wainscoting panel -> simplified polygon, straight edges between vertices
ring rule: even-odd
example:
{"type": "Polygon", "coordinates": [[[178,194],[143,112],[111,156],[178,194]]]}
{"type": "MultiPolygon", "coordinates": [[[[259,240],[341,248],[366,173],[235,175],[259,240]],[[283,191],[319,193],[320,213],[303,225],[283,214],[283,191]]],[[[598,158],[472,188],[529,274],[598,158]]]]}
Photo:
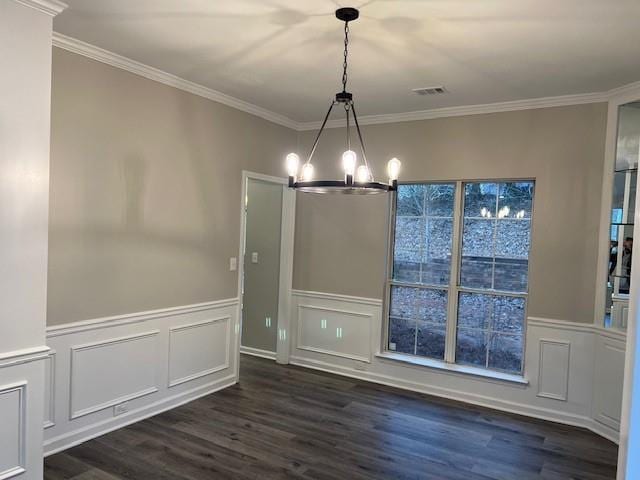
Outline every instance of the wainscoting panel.
{"type": "Polygon", "coordinates": [[[155,362],[157,358],[159,330],[117,338],[112,338],[84,345],[75,345],[71,347],[71,418],[73,419],[111,407],[123,402],[135,399],[158,391],[157,370],[155,362]]]}
{"type": "Polygon", "coordinates": [[[354,311],[332,308],[325,306],[305,304],[298,306],[298,316],[299,322],[297,340],[297,349],[311,351],[366,362],[371,362],[371,328],[372,314],[360,311],[354,311]]]}
{"type": "Polygon", "coordinates": [[[482,377],[461,369],[411,363],[409,358],[387,357],[381,355],[382,339],[382,300],[294,290],[291,313],[291,363],[320,370],[538,418],[587,428],[614,441],[619,438],[616,422],[602,420],[603,416],[619,419],[620,398],[624,353],[624,334],[603,329],[594,325],[529,317],[526,333],[525,370],[523,378],[517,380],[482,377]],[[603,359],[599,376],[595,374],[596,343],[603,341],[599,357],[603,359]],[[594,400],[594,393],[604,387],[609,391],[594,400]],[[600,382],[606,376],[608,384],[600,382]]]}
{"type": "Polygon", "coordinates": [[[0,480],[8,479],[25,472],[25,452],[26,398],[26,382],[0,386],[0,480]]]}
{"type": "Polygon", "coordinates": [[[54,383],[55,377],[55,351],[51,351],[44,361],[45,371],[45,391],[44,389],[45,399],[44,428],[52,428],[55,424],[55,387],[54,383]]]}
{"type": "Polygon", "coordinates": [[[538,396],[564,401],[568,399],[569,374],[570,366],[570,343],[551,340],[541,339],[539,343],[540,357],[538,387],[538,396]]]}
{"type": "Polygon", "coordinates": [[[238,299],[225,300],[86,321],[47,328],[47,343],[55,353],[46,361],[51,370],[46,381],[50,394],[46,394],[45,418],[45,455],[49,455],[102,434],[234,384],[237,380],[237,366],[238,299]]]}
{"type": "Polygon", "coordinates": [[[595,369],[594,408],[594,419],[618,431],[620,426],[622,395],[625,359],[625,344],[621,341],[606,337],[599,337],[596,342],[595,369]]]}
{"type": "Polygon", "coordinates": [[[229,368],[230,361],[229,357],[230,343],[230,325],[231,317],[225,317],[177,326],[170,328],[169,351],[169,382],[167,386],[171,387],[229,368]]]}

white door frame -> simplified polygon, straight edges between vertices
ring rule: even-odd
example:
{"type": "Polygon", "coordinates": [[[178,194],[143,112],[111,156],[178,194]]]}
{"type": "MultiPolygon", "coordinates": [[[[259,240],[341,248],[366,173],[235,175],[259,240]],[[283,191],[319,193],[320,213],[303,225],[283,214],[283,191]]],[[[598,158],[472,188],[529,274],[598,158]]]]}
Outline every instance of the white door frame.
{"type": "MultiPolygon", "coordinates": [[[[640,268],[633,268],[631,274],[631,284],[626,343],[624,380],[620,428],[617,479],[622,480],[636,478],[640,472],[640,457],[636,455],[627,455],[629,451],[640,448],[640,356],[637,351],[640,346],[640,330],[637,325],[640,318],[640,268]]],[[[616,95],[609,99],[605,160],[605,169],[603,181],[600,244],[596,306],[596,323],[601,322],[604,315],[604,294],[603,287],[606,276],[606,266],[608,262],[609,235],[609,224],[618,127],[618,110],[621,105],[640,100],[640,84],[636,84],[633,88],[627,89],[621,94],[616,95]]],[[[633,237],[640,237],[640,195],[636,195],[636,199],[633,237]]]]}
{"type": "MultiPolygon", "coordinates": [[[[244,258],[246,246],[246,203],[248,191],[248,179],[258,180],[283,186],[282,187],[281,247],[280,252],[279,287],[278,304],[276,362],[284,364],[289,363],[290,347],[290,320],[292,292],[293,262],[296,196],[295,191],[287,187],[288,179],[242,170],[242,180],[240,212],[240,242],[238,262],[239,332],[238,330],[236,350],[239,356],[241,343],[244,282],[244,258]]],[[[236,361],[237,369],[240,361],[236,361]]]]}

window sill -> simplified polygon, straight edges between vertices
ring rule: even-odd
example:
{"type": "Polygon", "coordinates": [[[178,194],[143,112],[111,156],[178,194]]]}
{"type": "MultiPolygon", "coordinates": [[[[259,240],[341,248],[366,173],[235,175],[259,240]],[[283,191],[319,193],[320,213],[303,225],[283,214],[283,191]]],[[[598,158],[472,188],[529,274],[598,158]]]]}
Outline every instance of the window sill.
{"type": "Polygon", "coordinates": [[[376,353],[376,357],[387,360],[390,360],[425,367],[456,373],[468,375],[517,384],[524,386],[530,384],[524,376],[488,370],[470,366],[445,363],[441,361],[425,358],[416,357],[408,355],[390,352],[376,353]]]}

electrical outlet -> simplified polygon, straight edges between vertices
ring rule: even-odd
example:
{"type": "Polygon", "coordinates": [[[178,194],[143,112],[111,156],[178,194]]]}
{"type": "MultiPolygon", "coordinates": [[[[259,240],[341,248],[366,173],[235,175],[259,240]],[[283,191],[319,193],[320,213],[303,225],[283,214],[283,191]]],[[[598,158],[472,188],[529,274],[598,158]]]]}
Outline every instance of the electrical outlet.
{"type": "Polygon", "coordinates": [[[229,266],[229,270],[232,271],[236,271],[237,269],[237,258],[235,257],[231,257],[230,259],[229,266]]]}
{"type": "Polygon", "coordinates": [[[266,317],[265,320],[265,326],[268,328],[272,327],[271,326],[271,317],[266,317]]]}
{"type": "Polygon", "coordinates": [[[257,264],[259,260],[258,252],[252,252],[251,257],[251,262],[255,264],[257,264]]]}
{"type": "Polygon", "coordinates": [[[114,406],[114,416],[118,416],[127,413],[129,410],[128,404],[127,402],[123,402],[114,406]]]}

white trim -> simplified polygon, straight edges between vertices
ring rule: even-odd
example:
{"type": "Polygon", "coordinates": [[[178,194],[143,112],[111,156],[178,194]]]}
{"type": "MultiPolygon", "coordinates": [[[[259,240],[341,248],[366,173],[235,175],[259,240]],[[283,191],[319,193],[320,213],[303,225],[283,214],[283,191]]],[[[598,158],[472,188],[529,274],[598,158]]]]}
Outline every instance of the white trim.
{"type": "Polygon", "coordinates": [[[97,423],[93,423],[70,432],[52,438],[44,442],[44,456],[46,457],[80,444],[97,437],[139,421],[156,415],[228,387],[236,383],[236,377],[232,374],[219,380],[176,394],[140,408],[118,417],[109,418],[97,423]]]}
{"type": "Polygon", "coordinates": [[[135,74],[208,99],[292,129],[296,129],[297,123],[285,116],[271,111],[190,81],[126,57],[57,32],[53,32],[53,45],[57,47],[130,72],[135,74]]]}
{"type": "Polygon", "coordinates": [[[238,304],[238,298],[229,298],[220,300],[190,305],[173,307],[121,315],[100,318],[47,327],[47,338],[63,335],[68,335],[86,331],[123,325],[141,322],[147,320],[202,311],[218,308],[234,306],[238,304]]]}
{"type": "Polygon", "coordinates": [[[69,7],[68,5],[58,0],[14,0],[18,3],[30,8],[32,8],[53,17],[57,16],[59,14],[69,7]]]}
{"type": "Polygon", "coordinates": [[[575,331],[590,334],[594,334],[620,341],[626,341],[627,333],[624,331],[612,328],[606,328],[603,326],[592,323],[583,323],[537,317],[530,317],[527,318],[527,327],[534,327],[551,328],[560,330],[575,331]]]}
{"type": "MultiPolygon", "coordinates": [[[[217,102],[297,131],[317,130],[322,122],[300,122],[280,114],[228,95],[126,57],[57,32],[53,32],[53,45],[57,47],[130,72],[217,102]]],[[[359,118],[359,124],[366,125],[393,123],[451,117],[505,112],[605,102],[615,98],[627,96],[640,87],[640,81],[630,84],[621,86],[608,91],[535,98],[485,104],[456,106],[401,113],[368,115],[359,118]]],[[[336,119],[327,122],[327,129],[343,126],[344,120],[336,119]]],[[[21,3],[49,3],[57,0],[15,0],[21,3]]]]}
{"type": "Polygon", "coordinates": [[[569,384],[570,358],[571,342],[567,341],[562,341],[550,339],[539,339],[539,361],[538,384],[538,390],[536,396],[556,400],[567,402],[568,400],[569,384]],[[544,345],[553,345],[566,347],[567,353],[567,361],[566,372],[564,382],[564,394],[560,395],[555,393],[542,391],[541,388],[544,371],[543,367],[544,363],[544,345]]]}
{"type": "MultiPolygon", "coordinates": [[[[418,111],[389,114],[368,115],[359,118],[360,125],[367,125],[393,123],[472,115],[495,113],[564,106],[606,102],[609,97],[609,92],[597,92],[593,93],[578,94],[518,100],[485,104],[459,106],[438,108],[418,111]]],[[[319,129],[322,122],[298,122],[297,130],[302,131],[319,129]]],[[[326,128],[336,128],[345,126],[345,119],[335,119],[327,122],[326,128]]]]}
{"type": "Polygon", "coordinates": [[[0,368],[8,367],[43,359],[49,355],[50,349],[47,345],[33,347],[14,351],[6,352],[0,354],[0,368]]]}
{"type": "Polygon", "coordinates": [[[168,372],[168,389],[182,384],[217,372],[229,368],[230,364],[230,351],[231,319],[231,315],[227,316],[175,326],[169,328],[169,335],[168,372]],[[171,380],[171,362],[172,358],[171,353],[171,342],[173,333],[185,330],[191,329],[223,322],[226,321],[226,328],[225,349],[226,347],[225,361],[223,364],[182,377],[175,380],[171,380]]]}
{"type": "Polygon", "coordinates": [[[26,471],[26,445],[27,405],[26,401],[27,389],[27,381],[23,381],[0,386],[0,395],[17,391],[19,396],[18,429],[18,464],[4,471],[0,472],[0,480],[5,480],[20,475],[26,471]]]}
{"type": "Polygon", "coordinates": [[[366,363],[371,363],[370,355],[367,357],[340,352],[338,351],[303,345],[302,340],[302,330],[300,320],[302,318],[301,311],[304,309],[325,311],[343,314],[351,316],[367,318],[369,321],[369,337],[366,342],[367,346],[371,344],[372,329],[373,315],[370,313],[350,311],[348,310],[334,308],[314,305],[300,305],[299,303],[297,318],[298,324],[295,349],[304,350],[358,361],[366,363]]]}
{"type": "Polygon", "coordinates": [[[277,356],[276,352],[249,347],[244,346],[240,346],[240,353],[253,356],[267,359],[272,360],[276,360],[277,356]]]}
{"type": "Polygon", "coordinates": [[[284,178],[271,176],[244,170],[242,170],[242,177],[240,211],[240,238],[238,262],[238,297],[240,298],[238,314],[237,351],[238,357],[236,363],[237,372],[239,376],[239,357],[242,347],[241,343],[242,307],[244,291],[244,258],[246,246],[246,200],[248,193],[248,179],[258,180],[281,185],[282,191],[281,234],[278,305],[276,357],[276,362],[284,364],[288,363],[290,348],[290,308],[292,296],[293,263],[296,195],[287,188],[288,180],[284,178]]]}
{"type": "Polygon", "coordinates": [[[380,299],[361,297],[339,294],[322,292],[299,290],[292,290],[292,295],[299,297],[338,301],[344,301],[352,303],[374,306],[382,306],[383,301],[380,299]]]}
{"type": "Polygon", "coordinates": [[[400,362],[419,367],[424,367],[433,368],[441,371],[446,374],[458,374],[469,375],[478,377],[482,380],[497,380],[501,382],[506,382],[526,386],[530,382],[523,376],[511,374],[465,365],[444,362],[423,357],[409,355],[385,351],[377,354],[376,357],[385,360],[400,362]]]}
{"type": "Polygon", "coordinates": [[[160,330],[155,330],[151,331],[105,340],[79,345],[75,345],[71,347],[70,370],[70,387],[69,404],[70,420],[72,420],[109,408],[121,403],[142,397],[160,391],[157,385],[140,390],[93,406],[78,410],[75,410],[73,405],[74,391],[74,367],[77,363],[76,354],[81,351],[105,347],[103,346],[133,341],[160,335],[160,330]]]}
{"type": "Polygon", "coordinates": [[[50,387],[48,398],[45,398],[45,407],[48,407],[48,411],[44,423],[44,430],[55,426],[55,400],[56,370],[55,366],[56,358],[56,351],[52,349],[48,356],[50,364],[49,365],[50,387]]]}

